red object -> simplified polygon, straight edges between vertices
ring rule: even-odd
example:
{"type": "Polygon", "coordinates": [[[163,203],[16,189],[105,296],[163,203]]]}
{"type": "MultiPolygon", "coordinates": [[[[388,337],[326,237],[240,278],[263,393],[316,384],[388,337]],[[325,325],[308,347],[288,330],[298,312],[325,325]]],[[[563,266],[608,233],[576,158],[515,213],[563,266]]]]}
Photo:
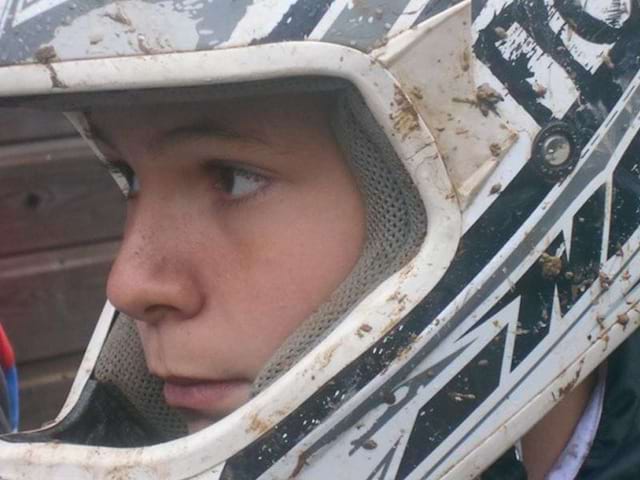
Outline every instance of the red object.
{"type": "Polygon", "coordinates": [[[14,351],[10,342],[1,324],[0,325],[0,365],[4,371],[14,366],[15,366],[15,356],[14,351]]]}

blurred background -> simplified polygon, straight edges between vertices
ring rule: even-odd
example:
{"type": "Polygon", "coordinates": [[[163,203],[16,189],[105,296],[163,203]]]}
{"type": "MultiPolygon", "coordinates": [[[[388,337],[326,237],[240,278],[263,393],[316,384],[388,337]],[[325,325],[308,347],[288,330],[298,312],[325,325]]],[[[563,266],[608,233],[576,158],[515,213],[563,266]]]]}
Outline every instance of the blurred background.
{"type": "Polygon", "coordinates": [[[105,300],[106,278],[121,235],[124,218],[124,200],[112,179],[61,114],[13,109],[0,109],[0,321],[14,346],[20,381],[21,430],[35,428],[56,416],[65,399],[82,356],[105,300]]]}

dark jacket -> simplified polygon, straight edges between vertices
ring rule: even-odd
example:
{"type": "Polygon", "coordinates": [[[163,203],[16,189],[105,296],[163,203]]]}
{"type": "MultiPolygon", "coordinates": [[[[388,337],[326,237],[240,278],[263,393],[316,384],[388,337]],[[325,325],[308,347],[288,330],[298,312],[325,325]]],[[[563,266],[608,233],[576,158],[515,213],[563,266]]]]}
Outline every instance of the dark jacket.
{"type": "MultiPolygon", "coordinates": [[[[600,423],[591,449],[576,479],[581,480],[640,480],[640,330],[632,335],[614,352],[608,357],[605,396],[600,423]]],[[[516,458],[514,449],[510,449],[481,476],[481,480],[525,480],[527,476],[523,465],[516,458]]]]}

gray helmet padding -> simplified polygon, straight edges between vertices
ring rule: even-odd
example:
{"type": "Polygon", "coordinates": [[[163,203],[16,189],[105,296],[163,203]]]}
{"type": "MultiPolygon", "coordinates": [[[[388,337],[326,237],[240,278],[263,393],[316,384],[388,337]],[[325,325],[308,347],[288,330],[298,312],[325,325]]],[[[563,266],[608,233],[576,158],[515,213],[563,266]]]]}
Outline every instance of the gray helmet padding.
{"type": "Polygon", "coordinates": [[[408,262],[417,252],[426,234],[426,213],[416,189],[386,137],[366,106],[363,99],[352,87],[340,93],[332,120],[334,133],[347,158],[365,200],[367,215],[367,237],[363,252],[351,273],[311,317],[302,323],[275,353],[254,381],[254,393],[260,392],[291,367],[329,334],[334,326],[377,285],[408,262]]]}
{"type": "MultiPolygon", "coordinates": [[[[350,164],[364,197],[367,214],[367,236],[363,252],[352,272],[314,314],[302,323],[274,354],[256,378],[253,388],[254,395],[267,387],[326,337],[339,322],[374,288],[409,261],[417,252],[426,234],[427,222],[425,210],[417,190],[382,130],[373,117],[359,93],[353,88],[341,82],[332,123],[334,133],[350,164]]],[[[95,374],[96,380],[116,385],[148,421],[171,438],[186,434],[186,428],[180,416],[166,405],[162,393],[162,382],[148,374],[141,345],[133,321],[120,313],[109,335],[96,364],[95,374]]],[[[286,81],[286,91],[310,91],[308,79],[300,83],[286,81]]],[[[324,89],[314,85],[311,91],[336,90],[336,81],[329,79],[324,89]]],[[[269,88],[261,87],[260,93],[275,92],[269,88]]],[[[282,84],[274,90],[283,91],[282,84]]]]}
{"type": "Polygon", "coordinates": [[[169,439],[177,438],[186,434],[187,430],[185,422],[179,414],[165,403],[163,393],[163,382],[158,378],[150,374],[147,369],[142,345],[133,320],[124,314],[120,313],[108,335],[95,367],[94,376],[100,382],[117,386],[146,421],[157,429],[169,439]]]}

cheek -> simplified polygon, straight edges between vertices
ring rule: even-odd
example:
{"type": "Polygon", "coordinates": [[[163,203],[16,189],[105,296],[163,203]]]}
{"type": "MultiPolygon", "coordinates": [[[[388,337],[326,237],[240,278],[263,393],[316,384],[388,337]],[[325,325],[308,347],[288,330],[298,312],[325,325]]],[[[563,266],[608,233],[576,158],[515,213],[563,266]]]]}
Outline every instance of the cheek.
{"type": "Polygon", "coordinates": [[[230,302],[226,304],[234,309],[238,320],[235,326],[246,341],[251,342],[256,367],[261,367],[284,340],[321,305],[349,274],[360,256],[366,238],[365,208],[353,181],[348,177],[339,183],[328,180],[311,188],[285,188],[273,202],[264,202],[261,207],[242,216],[243,221],[228,226],[228,232],[233,232],[236,238],[228,243],[238,248],[238,274],[233,284],[242,285],[238,290],[230,283],[225,296],[230,302]],[[243,296],[237,296],[240,289],[243,296]]]}

